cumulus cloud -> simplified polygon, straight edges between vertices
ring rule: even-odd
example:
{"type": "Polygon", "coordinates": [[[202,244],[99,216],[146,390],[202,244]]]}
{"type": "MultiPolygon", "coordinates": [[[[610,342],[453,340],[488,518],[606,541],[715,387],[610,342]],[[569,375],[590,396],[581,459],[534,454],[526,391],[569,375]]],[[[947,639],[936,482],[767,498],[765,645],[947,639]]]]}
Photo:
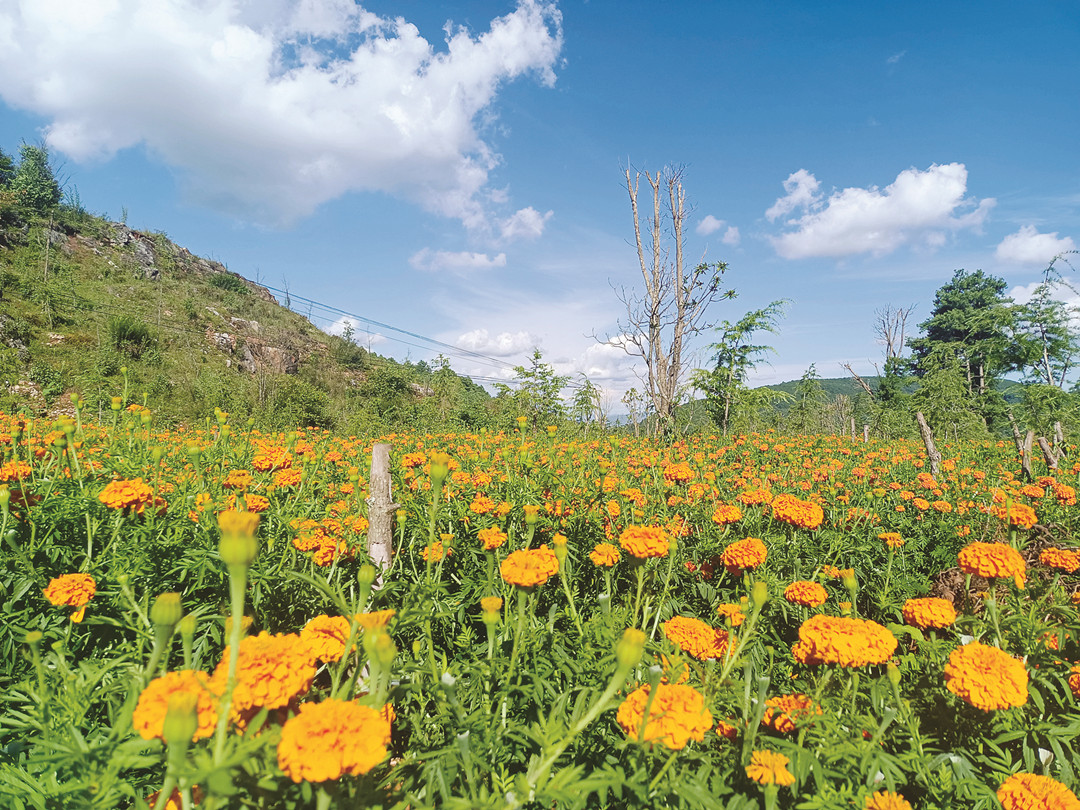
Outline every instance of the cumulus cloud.
{"type": "Polygon", "coordinates": [[[111,158],[117,151],[140,144],[178,170],[195,199],[246,219],[272,223],[289,222],[350,191],[379,191],[396,195],[478,230],[496,228],[485,187],[500,158],[484,135],[500,85],[529,73],[548,86],[562,45],[561,16],[553,0],[520,0],[513,12],[492,20],[487,31],[478,34],[447,24],[443,46],[433,46],[403,17],[381,17],[345,0],[0,0],[0,95],[9,104],[48,118],[48,145],[78,161],[111,158]]]}
{"type": "Polygon", "coordinates": [[[483,354],[498,357],[507,357],[529,351],[540,342],[539,338],[526,331],[512,332],[502,332],[492,336],[485,328],[478,328],[460,335],[455,342],[458,347],[483,354]]]}
{"type": "Polygon", "coordinates": [[[542,235],[547,222],[554,214],[550,210],[543,214],[531,207],[527,207],[518,211],[510,217],[500,222],[500,236],[505,241],[515,241],[520,239],[533,240],[542,235]]]}
{"type": "Polygon", "coordinates": [[[736,246],[740,244],[741,238],[740,233],[738,228],[734,226],[729,226],[726,230],[724,235],[722,238],[722,242],[730,246],[736,246]]]}
{"type": "Polygon", "coordinates": [[[694,229],[698,235],[707,236],[712,234],[724,227],[725,222],[710,214],[703,218],[694,229]]]}
{"type": "Polygon", "coordinates": [[[1071,237],[1058,237],[1058,232],[1046,233],[1039,233],[1034,225],[1025,225],[1016,232],[1005,237],[996,249],[995,254],[998,261],[1032,265],[1047,265],[1056,255],[1076,249],[1076,244],[1071,237]]]}
{"type": "Polygon", "coordinates": [[[771,239],[776,252],[784,258],[841,257],[864,253],[878,255],[889,254],[905,244],[933,248],[944,244],[948,234],[967,229],[979,230],[996,201],[992,197],[977,201],[966,195],[967,169],[962,163],[934,164],[924,172],[913,168],[901,172],[894,182],[884,188],[847,188],[823,197],[818,180],[804,169],[794,173],[784,182],[785,194],[765,214],[770,221],[793,214],[799,214],[784,223],[790,230],[771,239]]]}
{"type": "Polygon", "coordinates": [[[431,272],[447,271],[458,274],[464,274],[471,271],[505,267],[506,263],[506,254],[502,252],[492,257],[485,253],[467,252],[434,251],[428,248],[424,248],[410,257],[410,264],[416,269],[431,272]]]}

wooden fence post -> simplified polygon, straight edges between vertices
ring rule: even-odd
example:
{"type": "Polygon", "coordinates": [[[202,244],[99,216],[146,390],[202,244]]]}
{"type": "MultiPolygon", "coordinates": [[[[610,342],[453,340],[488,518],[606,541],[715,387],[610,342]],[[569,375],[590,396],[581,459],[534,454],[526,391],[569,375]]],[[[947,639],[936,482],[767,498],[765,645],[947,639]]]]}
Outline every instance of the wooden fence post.
{"type": "Polygon", "coordinates": [[[393,538],[394,512],[401,506],[393,501],[389,457],[390,443],[376,443],[373,447],[369,483],[369,496],[366,500],[368,507],[368,554],[384,573],[391,563],[393,552],[393,538]]]}
{"type": "Polygon", "coordinates": [[[931,430],[925,419],[924,415],[919,411],[915,415],[922,439],[930,462],[931,474],[935,477],[939,476],[940,469],[941,457],[940,452],[936,450],[931,430]]]}

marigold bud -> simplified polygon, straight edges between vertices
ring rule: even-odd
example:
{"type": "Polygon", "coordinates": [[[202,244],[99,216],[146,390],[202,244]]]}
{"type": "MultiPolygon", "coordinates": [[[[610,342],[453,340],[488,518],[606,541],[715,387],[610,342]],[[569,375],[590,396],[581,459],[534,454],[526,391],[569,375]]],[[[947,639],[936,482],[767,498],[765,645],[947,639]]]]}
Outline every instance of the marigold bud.
{"type": "Polygon", "coordinates": [[[365,650],[372,660],[384,667],[389,667],[393,662],[397,654],[396,646],[388,633],[380,629],[373,632],[365,632],[363,639],[365,650]]]}
{"type": "Polygon", "coordinates": [[[447,453],[437,452],[431,454],[430,461],[429,474],[433,485],[439,485],[445,480],[449,472],[449,467],[450,457],[447,453]]]}
{"type": "Polygon", "coordinates": [[[122,398],[118,396],[111,397],[111,409],[114,411],[120,411],[122,408],[122,398]]]}
{"type": "Polygon", "coordinates": [[[751,593],[751,597],[755,608],[760,609],[764,607],[768,600],[768,588],[766,583],[762,581],[756,581],[753,586],[751,593]]]}
{"type": "Polygon", "coordinates": [[[901,679],[901,673],[896,664],[889,662],[887,665],[887,677],[891,684],[895,687],[899,686],[901,679]]]}
{"type": "Polygon", "coordinates": [[[179,622],[183,615],[180,593],[168,592],[158,596],[151,608],[150,616],[153,623],[159,626],[171,628],[179,622]]]}
{"type": "Polygon", "coordinates": [[[177,692],[170,696],[163,726],[162,736],[168,745],[188,745],[198,729],[197,701],[199,696],[193,692],[177,692]]]}
{"type": "Polygon", "coordinates": [[[644,632],[635,628],[627,628],[624,632],[622,637],[616,646],[616,658],[620,667],[631,668],[639,663],[643,654],[646,637],[644,632]]]}
{"type": "Polygon", "coordinates": [[[369,563],[361,566],[357,574],[358,583],[362,586],[370,587],[374,582],[376,578],[376,572],[375,567],[369,563]]]}
{"type": "Polygon", "coordinates": [[[526,525],[534,525],[538,522],[539,505],[524,505],[523,510],[525,514],[525,521],[526,525]]]}
{"type": "Polygon", "coordinates": [[[189,639],[193,638],[197,627],[197,619],[194,614],[188,613],[182,617],[178,623],[178,629],[182,637],[189,639]]]}

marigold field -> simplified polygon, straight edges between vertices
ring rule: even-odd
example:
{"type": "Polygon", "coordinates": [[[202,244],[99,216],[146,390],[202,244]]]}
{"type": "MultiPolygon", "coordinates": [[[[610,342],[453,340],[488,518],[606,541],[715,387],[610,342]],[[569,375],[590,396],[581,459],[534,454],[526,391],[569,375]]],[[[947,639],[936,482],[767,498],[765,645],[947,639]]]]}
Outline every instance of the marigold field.
{"type": "Polygon", "coordinates": [[[935,475],[920,445],[832,437],[696,436],[665,444],[616,436],[583,442],[541,426],[507,434],[333,436],[319,430],[260,435],[218,413],[199,429],[159,430],[150,410],[132,405],[104,425],[0,416],[0,516],[4,619],[0,636],[0,806],[7,808],[658,808],[1080,808],[1080,629],[1076,490],[1080,456],[1071,445],[1054,471],[1039,461],[1026,481],[1013,443],[946,445],[935,475]],[[385,570],[367,554],[376,499],[368,478],[375,443],[390,444],[393,555],[385,570]]]}

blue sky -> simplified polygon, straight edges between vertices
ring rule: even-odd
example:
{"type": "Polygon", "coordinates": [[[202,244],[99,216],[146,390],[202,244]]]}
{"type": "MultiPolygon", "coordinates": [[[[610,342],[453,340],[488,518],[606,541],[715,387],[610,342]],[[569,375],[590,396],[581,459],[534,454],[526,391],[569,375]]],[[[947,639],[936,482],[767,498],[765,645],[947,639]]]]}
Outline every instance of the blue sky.
{"type": "MultiPolygon", "coordinates": [[[[733,320],[782,296],[791,300],[771,361],[757,370],[756,383],[795,379],[813,362],[822,376],[841,376],[840,362],[871,374],[882,353],[872,330],[876,309],[914,305],[913,323],[928,317],[934,292],[960,267],[999,275],[1021,299],[1051,258],[1080,242],[1080,110],[1080,9],[1075,2],[598,2],[371,2],[340,0],[0,0],[0,148],[14,154],[21,140],[45,140],[87,209],[170,238],[252,279],[384,324],[482,354],[450,356],[455,370],[483,377],[504,377],[537,346],[562,374],[587,374],[615,400],[636,381],[634,364],[618,346],[592,338],[618,337],[625,314],[613,288],[641,285],[623,171],[681,166],[691,210],[685,247],[689,262],[726,260],[737,299],[715,303],[712,317],[733,320]]],[[[357,337],[382,354],[429,360],[441,347],[360,322],[357,337]]],[[[316,325],[331,329],[334,313],[314,307],[316,325]]],[[[696,364],[706,363],[707,334],[697,342],[696,364]]]]}

